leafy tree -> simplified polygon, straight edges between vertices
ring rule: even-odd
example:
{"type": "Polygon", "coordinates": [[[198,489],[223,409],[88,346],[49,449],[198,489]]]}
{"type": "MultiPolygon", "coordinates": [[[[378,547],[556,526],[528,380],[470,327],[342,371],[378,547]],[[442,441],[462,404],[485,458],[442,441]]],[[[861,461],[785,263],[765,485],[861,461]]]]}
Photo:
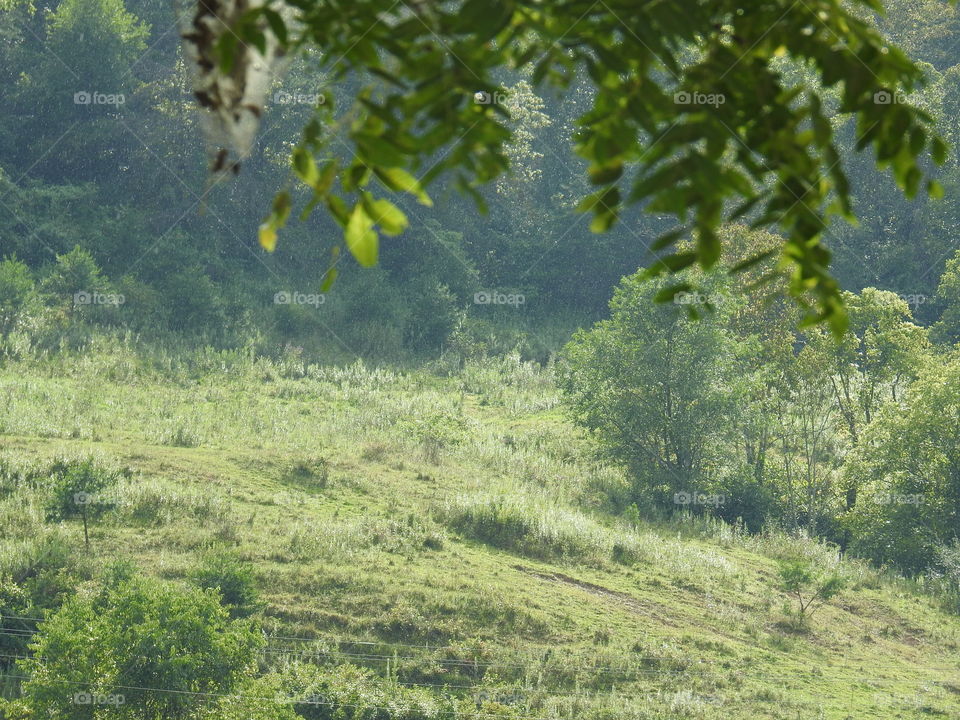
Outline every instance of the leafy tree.
{"type": "MultiPolygon", "coordinates": [[[[729,381],[739,409],[729,419],[732,435],[731,440],[740,446],[740,454],[745,467],[752,476],[755,488],[749,492],[755,495],[763,492],[760,486],[770,484],[772,467],[769,462],[776,443],[775,425],[782,375],[794,362],[795,326],[800,317],[793,306],[785,301],[782,294],[786,289],[786,279],[775,276],[772,286],[766,281],[774,264],[769,261],[751,267],[738,274],[731,290],[731,310],[728,322],[729,329],[741,340],[729,381]],[[767,298],[759,296],[758,289],[766,285],[767,298]]],[[[753,230],[741,225],[725,228],[721,234],[727,249],[723,263],[730,267],[775,248],[781,239],[767,232],[753,230]]]]}
{"type": "Polygon", "coordinates": [[[104,466],[92,457],[81,460],[58,461],[50,469],[52,477],[52,494],[47,513],[51,519],[66,519],[79,516],[82,520],[85,546],[89,547],[88,522],[99,517],[112,508],[113,504],[105,494],[114,488],[121,474],[104,466]]]}
{"type": "Polygon", "coordinates": [[[21,179],[16,184],[4,169],[0,167],[0,209],[5,210],[0,216],[0,227],[4,253],[14,254],[36,271],[42,264],[54,261],[57,254],[65,254],[78,245],[99,251],[106,240],[108,246],[113,245],[114,225],[109,212],[99,205],[95,186],[61,183],[54,185],[47,185],[21,179]]]}
{"type": "Polygon", "coordinates": [[[196,717],[208,704],[208,694],[229,693],[252,669],[256,650],[262,643],[262,637],[250,623],[230,620],[215,592],[183,587],[151,578],[136,577],[93,593],[82,593],[68,600],[59,611],[42,624],[32,646],[33,656],[19,663],[30,677],[23,685],[23,703],[36,716],[53,720],[86,719],[112,709],[123,717],[146,720],[196,717]]]}
{"type": "MultiPolygon", "coordinates": [[[[696,232],[694,249],[674,254],[659,270],[676,270],[696,262],[712,268],[722,255],[718,229],[724,219],[741,217],[753,208],[757,225],[776,224],[786,231],[781,257],[792,267],[790,291],[808,305],[808,319],[827,318],[840,331],[845,322],[838,286],[827,271],[830,255],[820,241],[831,212],[851,217],[850,193],[833,130],[816,87],[786,87],[778,65],[785,57],[807,66],[823,88],[838,88],[840,113],[856,120],[858,148],[873,146],[876,160],[909,196],[915,195],[925,175],[918,159],[929,149],[937,162],[945,161],[946,145],[932,133],[933,119],[921,109],[884,99],[922,86],[924,73],[860,15],[882,9],[878,0],[793,2],[781,0],[749,8],[722,0],[637,4],[619,0],[596,7],[584,1],[550,5],[520,1],[491,6],[484,0],[470,0],[452,5],[418,2],[412,8],[382,0],[367,0],[336,8],[311,0],[290,0],[299,23],[286,23],[277,9],[261,7],[226,18],[229,28],[204,33],[204,5],[198,7],[186,44],[200,66],[199,94],[226,126],[227,148],[244,154],[249,97],[222,83],[217,70],[243,66],[260,52],[311,46],[323,52],[321,64],[336,79],[359,70],[385,81],[360,87],[356,106],[339,118],[327,102],[293,154],[293,170],[344,229],[344,244],[364,266],[377,262],[378,226],[389,235],[404,229],[404,213],[387,200],[375,200],[368,184],[376,177],[388,190],[408,192],[429,204],[422,186],[446,171],[454,173],[459,187],[478,196],[472,186],[495,179],[509,167],[507,112],[493,99],[500,90],[499,72],[531,69],[534,88],[543,81],[566,89],[581,68],[596,86],[590,107],[580,115],[575,149],[587,162],[590,180],[600,188],[580,205],[594,214],[592,230],[605,231],[614,224],[624,204],[646,202],[649,211],[674,214],[696,232]],[[350,145],[348,157],[323,159],[333,137],[350,145]],[[626,195],[620,190],[623,175],[632,177],[626,195]],[[420,181],[407,171],[427,168],[420,181]]],[[[291,195],[281,192],[261,233],[262,245],[271,250],[291,211],[291,195]]],[[[663,247],[682,235],[664,237],[663,247]]]]}
{"type": "Polygon", "coordinates": [[[42,289],[48,293],[69,298],[71,302],[76,294],[83,292],[88,293],[104,289],[106,282],[91,253],[77,245],[69,252],[57,256],[55,266],[43,280],[42,289]]]}
{"type": "Polygon", "coordinates": [[[919,379],[908,388],[904,402],[886,407],[868,429],[864,439],[845,465],[844,474],[863,489],[864,497],[847,517],[848,526],[853,530],[852,550],[879,563],[891,564],[909,572],[919,572],[932,565],[937,548],[951,543],[960,536],[960,358],[930,360],[922,370],[919,379]]]}
{"type": "Polygon", "coordinates": [[[140,83],[129,70],[147,48],[148,28],[126,10],[123,0],[64,0],[46,17],[44,47],[38,48],[28,71],[19,79],[15,106],[21,113],[38,113],[43,119],[28,142],[19,149],[42,176],[53,182],[61,182],[65,173],[73,180],[100,180],[111,175],[118,177],[139,143],[116,119],[129,102],[134,103],[134,92],[140,83]]]}
{"type": "Polygon", "coordinates": [[[960,15],[957,8],[936,0],[887,0],[885,13],[879,18],[879,26],[886,36],[901,36],[903,47],[912,57],[923,57],[940,69],[957,65],[960,61],[960,56],[956,43],[957,32],[960,28],[960,15]]]}
{"type": "Polygon", "coordinates": [[[224,552],[211,553],[191,574],[191,578],[200,588],[216,590],[220,595],[223,604],[234,618],[247,617],[257,611],[261,605],[253,574],[252,564],[241,562],[235,555],[224,552]]]}
{"type": "MultiPolygon", "coordinates": [[[[837,341],[814,329],[807,337],[817,362],[821,363],[838,411],[853,445],[858,444],[864,428],[871,423],[884,402],[896,402],[904,386],[914,378],[928,347],[926,330],[914,324],[908,304],[894,293],[866,287],[859,295],[845,292],[845,302],[849,312],[850,323],[848,331],[837,341]]],[[[846,508],[853,507],[857,503],[858,486],[853,484],[846,488],[846,508]]]]}
{"type": "Polygon", "coordinates": [[[610,454],[627,465],[639,482],[638,491],[657,490],[661,501],[670,493],[693,490],[717,471],[717,439],[733,406],[726,386],[736,342],[718,321],[723,309],[696,322],[690,316],[690,309],[711,297],[723,307],[720,283],[713,283],[714,296],[680,293],[672,305],[659,305],[654,299],[667,283],[648,283],[640,272],[624,280],[611,301],[611,318],[577,333],[563,351],[564,367],[560,382],[569,399],[576,421],[593,432],[610,454]]]}
{"type": "Polygon", "coordinates": [[[844,587],[844,579],[834,574],[828,574],[816,568],[808,559],[791,559],[780,564],[779,575],[782,590],[797,598],[801,623],[807,622],[819,607],[841,592],[844,587]]]}
{"type": "Polygon", "coordinates": [[[774,433],[782,467],[782,493],[785,497],[786,522],[793,531],[804,525],[813,536],[821,532],[835,514],[834,499],[835,474],[840,462],[837,418],[827,375],[820,357],[809,347],[803,347],[790,361],[779,366],[776,382],[774,433]]]}
{"type": "Polygon", "coordinates": [[[931,330],[933,338],[945,344],[954,344],[960,341],[960,251],[956,256],[947,263],[947,267],[941,279],[937,291],[936,298],[943,308],[940,319],[931,330]]]}

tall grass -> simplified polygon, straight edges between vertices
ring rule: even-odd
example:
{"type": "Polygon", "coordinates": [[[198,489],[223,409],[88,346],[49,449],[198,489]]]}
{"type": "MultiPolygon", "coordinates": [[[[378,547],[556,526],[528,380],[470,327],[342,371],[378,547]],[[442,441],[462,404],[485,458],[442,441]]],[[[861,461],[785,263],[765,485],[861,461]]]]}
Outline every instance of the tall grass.
{"type": "MultiPolygon", "coordinates": [[[[658,563],[681,574],[699,575],[696,565],[703,562],[721,575],[731,572],[714,548],[739,547],[778,559],[785,547],[806,552],[822,566],[840,566],[836,548],[774,530],[754,537],[714,519],[688,516],[636,527],[614,525],[608,513],[629,505],[630,487],[622,471],[594,458],[584,438],[563,419],[551,367],[523,361],[518,354],[469,361],[453,374],[372,367],[360,361],[338,366],[312,364],[289,348],[272,359],[245,348],[227,350],[138,344],[136,336],[95,337],[83,353],[64,352],[5,358],[0,369],[0,434],[85,440],[113,438],[177,448],[267,448],[292,458],[312,457],[322,448],[337,447],[340,456],[353,454],[357,462],[401,466],[397,461],[428,464],[427,475],[448,473],[436,487],[438,494],[455,487],[463,494],[440,505],[438,516],[446,526],[489,544],[532,557],[569,559],[577,562],[658,563]]],[[[128,483],[118,516],[142,523],[170,524],[182,516],[227,524],[226,509],[207,493],[128,483]]],[[[370,547],[365,530],[341,527],[330,533],[307,524],[289,528],[292,557],[312,557],[349,552],[350,543],[370,547]]],[[[347,477],[337,466],[344,461],[334,459],[312,479],[292,471],[280,480],[316,492],[330,483],[363,488],[357,467],[347,477]]],[[[841,570],[860,587],[876,586],[883,579],[865,564],[845,561],[841,570]]],[[[927,578],[913,586],[938,594],[945,593],[943,579],[927,578]]],[[[18,500],[29,513],[32,499],[26,494],[18,500]]]]}
{"type": "Polygon", "coordinates": [[[655,565],[681,577],[724,579],[737,573],[739,569],[728,559],[707,545],[666,537],[656,532],[620,525],[607,526],[587,514],[562,504],[544,493],[506,491],[502,493],[483,492],[458,496],[438,506],[436,510],[437,517],[455,531],[498,548],[543,560],[563,559],[591,564],[655,565]]]}

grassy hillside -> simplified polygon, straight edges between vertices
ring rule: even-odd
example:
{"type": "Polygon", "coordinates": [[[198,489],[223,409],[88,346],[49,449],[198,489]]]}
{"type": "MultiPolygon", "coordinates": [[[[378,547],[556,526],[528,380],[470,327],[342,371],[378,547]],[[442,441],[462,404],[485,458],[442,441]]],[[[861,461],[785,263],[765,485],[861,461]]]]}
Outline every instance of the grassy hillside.
{"type": "Polygon", "coordinates": [[[633,525],[611,515],[615,502],[625,496],[626,481],[617,470],[592,460],[588,443],[566,420],[549,373],[509,358],[456,369],[410,372],[305,366],[294,351],[279,363],[211,352],[183,360],[161,354],[138,355],[121,343],[83,354],[0,367],[0,461],[8,467],[42,466],[56,456],[96,456],[127,471],[113,495],[117,507],[91,525],[91,548],[85,552],[80,521],[53,524],[24,489],[0,499],[0,575],[24,576],[56,547],[73,549],[64,562],[78,578],[92,578],[119,557],[134,561],[144,572],[171,579],[185,579],[214,553],[227,553],[253,565],[268,639],[262,665],[279,668],[293,660],[367,666],[386,684],[476,700],[481,691],[502,702],[476,702],[478,717],[581,718],[960,718],[960,620],[912,583],[883,576],[859,563],[840,560],[826,547],[773,534],[752,538],[723,525],[693,519],[633,525]],[[842,574],[848,587],[801,628],[791,616],[792,600],[777,589],[778,559],[797,550],[842,574]]]}

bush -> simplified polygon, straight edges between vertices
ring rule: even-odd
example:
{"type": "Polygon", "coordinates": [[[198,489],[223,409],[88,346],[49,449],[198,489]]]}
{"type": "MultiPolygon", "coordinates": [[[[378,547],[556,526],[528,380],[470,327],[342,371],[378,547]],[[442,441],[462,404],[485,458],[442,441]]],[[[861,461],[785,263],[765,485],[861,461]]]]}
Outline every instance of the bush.
{"type": "Polygon", "coordinates": [[[303,720],[303,715],[297,712],[302,706],[294,701],[286,701],[286,696],[280,683],[282,679],[278,674],[272,673],[262,677],[245,679],[237,689],[237,695],[220,698],[213,716],[218,720],[303,720]]]}
{"type": "Polygon", "coordinates": [[[960,614],[960,540],[956,540],[950,545],[944,545],[936,549],[935,554],[936,559],[934,569],[934,573],[940,587],[940,594],[944,599],[948,609],[955,613],[960,614]]]}
{"type": "Polygon", "coordinates": [[[797,627],[804,627],[816,610],[844,589],[844,580],[836,574],[829,574],[819,569],[807,559],[796,558],[782,562],[779,571],[781,590],[797,598],[798,604],[797,627]]]}
{"type": "Polygon", "coordinates": [[[757,533],[761,531],[768,520],[778,516],[776,499],[771,489],[760,484],[751,478],[739,474],[720,485],[719,491],[723,494],[725,502],[714,509],[713,514],[732,525],[741,520],[750,533],[757,533]]]}
{"type": "Polygon", "coordinates": [[[404,335],[405,346],[421,353],[435,353],[439,351],[456,325],[459,316],[457,299],[446,285],[435,281],[419,289],[411,299],[412,309],[404,335]]]}
{"type": "Polygon", "coordinates": [[[29,633],[35,629],[35,623],[31,620],[24,620],[19,618],[34,617],[32,605],[26,589],[18,585],[8,578],[0,577],[0,619],[4,621],[5,630],[0,635],[0,668],[7,668],[13,664],[11,657],[25,654],[30,637],[29,633]]]}
{"type": "Polygon", "coordinates": [[[188,266],[162,278],[158,283],[158,289],[164,298],[167,316],[166,321],[170,329],[195,333],[211,332],[215,335],[226,327],[228,319],[221,290],[207,274],[197,267],[188,266]]]}
{"type": "Polygon", "coordinates": [[[105,281],[98,266],[93,257],[88,251],[77,245],[70,252],[57,256],[55,264],[43,281],[42,288],[46,293],[57,296],[68,303],[72,304],[76,294],[80,292],[90,293],[103,290],[105,286],[105,281]]]}
{"type": "Polygon", "coordinates": [[[92,704],[75,701],[79,694],[95,694],[114,701],[100,713],[122,705],[124,718],[193,718],[209,701],[206,693],[228,693],[252,670],[257,649],[263,644],[262,636],[250,622],[231,621],[214,593],[143,577],[131,579],[96,593],[77,594],[40,627],[31,658],[18,663],[30,678],[23,685],[23,703],[35,716],[75,720],[91,718],[92,704]],[[153,689],[184,690],[188,692],[157,692],[153,689]]]}
{"type": "Polygon", "coordinates": [[[252,565],[243,562],[233,554],[217,552],[209,555],[190,574],[191,580],[201,588],[215,590],[219,593],[221,602],[233,618],[247,617],[258,611],[262,606],[254,578],[252,565]]]}
{"type": "Polygon", "coordinates": [[[284,473],[283,480],[288,483],[293,484],[309,489],[324,489],[327,485],[329,478],[329,463],[324,457],[312,457],[293,461],[284,473]]]}

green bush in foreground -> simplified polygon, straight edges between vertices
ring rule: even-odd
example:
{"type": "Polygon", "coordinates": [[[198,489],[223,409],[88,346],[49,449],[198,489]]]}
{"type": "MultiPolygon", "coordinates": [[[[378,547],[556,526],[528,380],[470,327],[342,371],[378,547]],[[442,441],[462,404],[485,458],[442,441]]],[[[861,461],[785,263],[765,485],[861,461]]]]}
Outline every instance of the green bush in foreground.
{"type": "Polygon", "coordinates": [[[97,593],[80,594],[66,602],[58,612],[41,625],[32,649],[33,657],[18,664],[30,677],[23,685],[23,698],[18,704],[38,718],[53,720],[78,720],[105,716],[105,710],[136,720],[192,718],[202,716],[212,694],[227,694],[253,669],[256,652],[263,639],[251,623],[231,620],[215,593],[142,577],[124,580],[97,593]]]}

